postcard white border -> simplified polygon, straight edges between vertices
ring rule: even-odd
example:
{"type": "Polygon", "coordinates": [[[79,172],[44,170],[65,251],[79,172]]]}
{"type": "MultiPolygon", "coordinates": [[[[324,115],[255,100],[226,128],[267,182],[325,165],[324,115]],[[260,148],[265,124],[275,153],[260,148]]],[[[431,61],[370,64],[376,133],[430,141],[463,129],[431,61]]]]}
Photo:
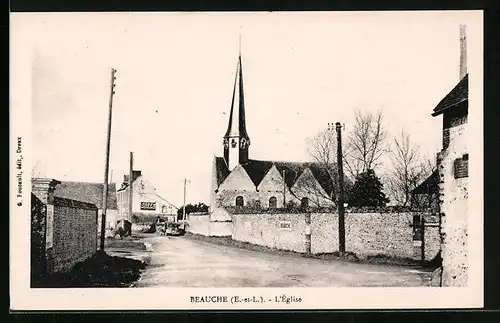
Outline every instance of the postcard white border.
{"type": "MultiPolygon", "coordinates": [[[[445,308],[479,308],[483,306],[483,162],[482,109],[470,109],[469,114],[470,163],[469,210],[474,216],[469,217],[469,286],[462,288],[434,288],[430,287],[408,288],[152,288],[139,289],[129,288],[43,289],[29,289],[29,246],[30,174],[31,76],[31,54],[30,45],[23,36],[29,33],[29,16],[34,14],[11,14],[11,26],[10,123],[11,175],[10,234],[10,305],[12,310],[154,310],[179,309],[386,309],[445,308]],[[284,294],[299,297],[304,301],[292,304],[274,303],[255,304],[201,303],[190,303],[190,296],[218,295],[259,296],[270,298],[284,294]],[[17,187],[15,167],[17,137],[22,137],[23,147],[23,206],[19,207],[15,205],[17,187]]],[[[483,15],[482,11],[448,11],[442,15],[460,15],[468,26],[468,60],[470,80],[469,89],[470,107],[483,107],[483,15]]],[[[392,14],[385,12],[358,13],[361,14],[392,14]]],[[[414,14],[428,14],[425,10],[414,14]]]]}

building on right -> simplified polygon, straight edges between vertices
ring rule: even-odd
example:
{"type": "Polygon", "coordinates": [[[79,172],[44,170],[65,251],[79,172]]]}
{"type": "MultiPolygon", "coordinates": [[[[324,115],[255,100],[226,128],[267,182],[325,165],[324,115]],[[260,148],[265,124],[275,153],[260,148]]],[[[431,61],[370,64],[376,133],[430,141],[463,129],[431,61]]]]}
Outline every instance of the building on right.
{"type": "Polygon", "coordinates": [[[467,258],[468,244],[468,162],[469,158],[467,146],[468,98],[468,77],[466,61],[467,54],[466,43],[466,26],[460,25],[460,82],[436,105],[431,116],[442,116],[443,124],[442,138],[443,142],[441,151],[437,155],[437,166],[439,178],[439,198],[442,263],[442,269],[441,286],[467,286],[468,272],[468,262],[467,258]]]}

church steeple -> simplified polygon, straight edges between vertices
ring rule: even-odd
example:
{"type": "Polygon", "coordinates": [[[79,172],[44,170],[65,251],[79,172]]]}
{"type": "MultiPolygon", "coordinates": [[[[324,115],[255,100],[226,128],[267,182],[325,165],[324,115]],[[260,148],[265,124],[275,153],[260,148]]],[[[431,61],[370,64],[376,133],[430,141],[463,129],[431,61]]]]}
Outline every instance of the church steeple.
{"type": "Polygon", "coordinates": [[[230,170],[232,170],[239,164],[244,164],[248,162],[248,148],[250,144],[250,140],[246,130],[244,97],[243,76],[241,58],[241,52],[238,58],[235,80],[232,97],[231,109],[230,111],[228,128],[224,136],[224,157],[230,170]]]}

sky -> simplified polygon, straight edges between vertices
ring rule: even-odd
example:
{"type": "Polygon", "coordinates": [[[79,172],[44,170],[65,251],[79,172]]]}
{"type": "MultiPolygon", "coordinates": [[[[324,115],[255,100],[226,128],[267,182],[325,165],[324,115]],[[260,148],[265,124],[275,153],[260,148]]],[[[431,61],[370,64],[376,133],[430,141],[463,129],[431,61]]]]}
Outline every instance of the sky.
{"type": "Polygon", "coordinates": [[[227,127],[232,91],[238,56],[240,34],[248,135],[251,139],[250,159],[302,161],[310,160],[306,147],[307,139],[326,128],[328,122],[344,122],[346,135],[352,128],[355,110],[373,112],[382,109],[390,140],[404,129],[421,148],[423,154],[433,159],[441,144],[441,117],[431,117],[432,108],[459,82],[459,24],[467,22],[467,16],[458,12],[422,12],[198,13],[67,13],[28,14],[17,22],[27,26],[32,60],[32,126],[34,175],[63,180],[103,182],[111,67],[117,69],[111,135],[110,166],[112,181],[120,184],[129,167],[129,152],[134,151],[134,168],[140,170],[164,198],[175,205],[182,206],[184,178],[188,179],[186,202],[208,202],[213,157],[222,155],[222,139],[227,127]]]}

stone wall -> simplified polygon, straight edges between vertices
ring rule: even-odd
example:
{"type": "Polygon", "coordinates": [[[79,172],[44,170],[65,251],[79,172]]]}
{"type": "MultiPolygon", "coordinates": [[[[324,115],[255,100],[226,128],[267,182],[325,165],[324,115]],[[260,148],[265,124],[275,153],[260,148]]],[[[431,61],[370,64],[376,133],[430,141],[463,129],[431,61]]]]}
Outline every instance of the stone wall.
{"type": "Polygon", "coordinates": [[[412,224],[413,218],[411,214],[401,213],[346,213],[346,250],[353,252],[357,255],[362,257],[380,255],[404,258],[413,258],[414,254],[413,237],[413,229],[412,224]]]}
{"type": "Polygon", "coordinates": [[[438,154],[438,168],[440,179],[439,187],[440,189],[440,206],[442,221],[441,227],[442,237],[442,253],[443,263],[442,282],[443,286],[452,286],[461,287],[467,285],[468,267],[467,253],[468,249],[468,232],[467,228],[468,218],[468,177],[459,176],[459,178],[455,178],[454,169],[455,160],[462,157],[467,153],[465,131],[468,124],[464,124],[450,128],[450,140],[449,147],[438,154]]]}
{"type": "Polygon", "coordinates": [[[238,241],[246,242],[271,248],[300,252],[306,252],[305,231],[306,229],[305,214],[233,214],[233,224],[232,239],[238,241]]]}
{"type": "Polygon", "coordinates": [[[98,238],[97,233],[98,211],[96,205],[68,199],[54,197],[55,187],[61,182],[48,178],[32,178],[32,200],[34,204],[31,211],[32,223],[32,237],[31,246],[37,252],[31,260],[37,262],[35,266],[38,273],[32,273],[32,287],[38,287],[45,277],[55,272],[62,272],[68,270],[75,264],[94,254],[97,249],[98,238]]]}
{"type": "MultiPolygon", "coordinates": [[[[420,213],[403,212],[399,213],[377,213],[346,213],[345,217],[346,239],[346,251],[355,253],[360,258],[379,255],[398,258],[404,258],[421,259],[421,248],[414,245],[413,216],[420,213]]],[[[307,252],[306,237],[307,229],[305,213],[276,214],[266,213],[259,214],[233,214],[233,239],[273,248],[303,252],[307,252]],[[290,223],[290,228],[282,229],[283,223],[290,223]]],[[[311,235],[311,253],[316,254],[337,252],[339,248],[338,229],[338,215],[334,213],[312,213],[310,229],[311,235]]],[[[426,260],[431,261],[440,251],[438,219],[425,215],[428,225],[425,229],[424,246],[426,260]]]]}
{"type": "Polygon", "coordinates": [[[324,253],[331,253],[339,250],[338,227],[338,215],[334,213],[312,213],[311,216],[311,251],[313,254],[324,253]]]}
{"type": "Polygon", "coordinates": [[[55,272],[63,272],[69,270],[77,263],[86,259],[94,254],[97,250],[98,241],[97,228],[97,209],[94,205],[56,197],[54,201],[53,236],[53,242],[52,253],[54,262],[53,267],[55,272]]]}

